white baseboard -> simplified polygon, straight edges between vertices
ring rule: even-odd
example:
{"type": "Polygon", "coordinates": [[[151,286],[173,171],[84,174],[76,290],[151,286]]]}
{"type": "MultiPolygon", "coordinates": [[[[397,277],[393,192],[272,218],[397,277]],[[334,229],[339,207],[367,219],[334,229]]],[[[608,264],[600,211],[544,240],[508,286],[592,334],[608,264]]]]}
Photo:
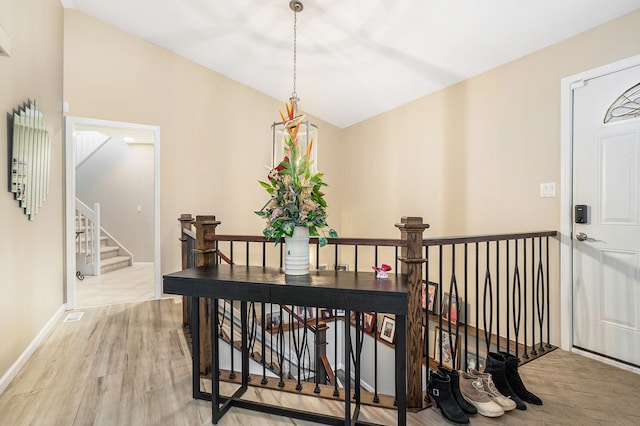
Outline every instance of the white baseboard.
{"type": "Polygon", "coordinates": [[[600,356],[596,354],[578,349],[574,347],[571,351],[572,352],[586,357],[592,359],[599,361],[612,366],[638,374],[640,374],[640,369],[611,359],[603,356],[600,356]]]}
{"type": "Polygon", "coordinates": [[[4,392],[11,382],[19,372],[36,350],[49,334],[65,312],[66,308],[64,303],[54,314],[36,336],[20,356],[0,379],[0,395],[4,392]]]}

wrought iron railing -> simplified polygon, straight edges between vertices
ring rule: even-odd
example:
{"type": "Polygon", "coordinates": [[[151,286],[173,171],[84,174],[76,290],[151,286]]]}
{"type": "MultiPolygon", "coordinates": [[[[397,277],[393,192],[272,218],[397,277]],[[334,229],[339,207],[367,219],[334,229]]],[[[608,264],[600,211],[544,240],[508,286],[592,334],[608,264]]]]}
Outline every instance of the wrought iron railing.
{"type": "MultiPolygon", "coordinates": [[[[426,383],[429,369],[441,365],[454,369],[481,368],[488,352],[505,351],[518,355],[522,362],[527,362],[552,350],[550,322],[550,258],[557,252],[556,231],[449,238],[422,239],[424,263],[423,276],[424,286],[421,345],[423,354],[408,353],[408,357],[420,357],[423,366],[421,383],[426,383]]],[[[297,391],[311,391],[325,397],[340,397],[340,365],[349,362],[366,366],[343,380],[353,380],[367,390],[359,397],[361,403],[385,406],[395,406],[395,395],[393,369],[385,368],[393,359],[393,339],[385,342],[381,323],[386,320],[382,313],[357,313],[354,318],[344,318],[332,307],[266,306],[252,303],[248,312],[250,328],[248,345],[253,358],[262,370],[260,379],[251,383],[266,385],[269,375],[278,377],[278,388],[294,386],[297,391]],[[339,359],[343,352],[340,334],[349,332],[352,338],[351,360],[339,359]],[[281,319],[274,322],[275,313],[281,319]]],[[[193,253],[207,253],[214,256],[216,262],[284,267],[284,246],[260,236],[206,234],[203,238],[208,248],[204,250],[196,248],[196,234],[190,230],[191,215],[182,215],[183,268],[194,266],[193,253]]],[[[318,269],[371,271],[371,265],[391,264],[395,274],[402,272],[401,251],[408,243],[402,239],[377,239],[345,238],[329,239],[326,247],[320,249],[317,239],[311,238],[312,264],[318,269]]],[[[227,301],[218,320],[230,330],[232,352],[235,320],[233,301],[227,301]]],[[[230,381],[235,378],[235,365],[231,354],[230,381]]],[[[184,306],[189,309],[188,299],[184,306]]]]}

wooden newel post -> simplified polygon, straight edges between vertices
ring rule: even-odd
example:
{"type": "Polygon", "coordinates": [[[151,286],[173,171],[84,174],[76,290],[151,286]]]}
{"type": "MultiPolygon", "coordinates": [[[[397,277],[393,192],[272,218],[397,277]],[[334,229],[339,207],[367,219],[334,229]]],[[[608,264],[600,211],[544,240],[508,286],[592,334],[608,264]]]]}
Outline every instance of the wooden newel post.
{"type": "MultiPolygon", "coordinates": [[[[181,245],[182,265],[181,263],[182,270],[187,269],[188,265],[188,247],[187,238],[184,232],[185,229],[191,229],[191,225],[193,221],[192,214],[181,214],[180,218],[178,218],[181,224],[180,237],[181,245]]],[[[183,296],[183,326],[188,326],[188,307],[187,296],[183,296]]]]}
{"type": "MultiPolygon", "coordinates": [[[[216,220],[214,215],[197,215],[194,224],[196,231],[195,265],[196,267],[214,264],[216,260],[215,240],[206,237],[210,235],[215,235],[216,228],[221,222],[216,220]]],[[[199,323],[200,347],[200,375],[206,375],[210,373],[212,364],[211,355],[211,342],[210,335],[211,313],[211,299],[200,298],[199,303],[199,310],[200,314],[199,323]]]]}
{"type": "Polygon", "coordinates": [[[401,274],[407,274],[408,291],[407,340],[407,408],[421,408],[423,396],[422,389],[422,355],[423,351],[421,339],[422,329],[422,264],[427,261],[423,256],[423,231],[430,226],[423,223],[422,217],[402,217],[401,222],[395,225],[401,232],[401,239],[406,240],[406,246],[401,248],[401,274]]]}

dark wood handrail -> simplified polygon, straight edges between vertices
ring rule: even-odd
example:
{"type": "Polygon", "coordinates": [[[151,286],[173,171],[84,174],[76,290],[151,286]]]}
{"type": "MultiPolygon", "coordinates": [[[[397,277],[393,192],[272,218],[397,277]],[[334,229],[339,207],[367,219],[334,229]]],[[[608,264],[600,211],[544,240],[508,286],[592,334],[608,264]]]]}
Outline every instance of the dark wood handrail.
{"type": "MultiPolygon", "coordinates": [[[[540,231],[538,232],[515,233],[505,234],[492,234],[472,236],[463,236],[436,238],[429,238],[423,239],[423,247],[431,246],[456,244],[499,241],[543,237],[557,237],[558,231],[540,231]]],[[[399,239],[357,238],[327,238],[327,245],[387,246],[400,247],[406,246],[406,241],[399,239]]],[[[257,242],[255,243],[275,243],[275,239],[268,239],[262,236],[240,235],[228,235],[215,234],[205,236],[205,241],[257,242]]],[[[310,244],[319,244],[319,239],[316,237],[310,237],[310,244]]]]}
{"type": "Polygon", "coordinates": [[[507,234],[497,234],[473,236],[447,237],[443,238],[433,238],[423,239],[423,246],[430,246],[447,245],[468,243],[500,241],[532,238],[539,237],[555,237],[559,233],[556,231],[542,231],[540,232],[517,233],[507,234]]]}

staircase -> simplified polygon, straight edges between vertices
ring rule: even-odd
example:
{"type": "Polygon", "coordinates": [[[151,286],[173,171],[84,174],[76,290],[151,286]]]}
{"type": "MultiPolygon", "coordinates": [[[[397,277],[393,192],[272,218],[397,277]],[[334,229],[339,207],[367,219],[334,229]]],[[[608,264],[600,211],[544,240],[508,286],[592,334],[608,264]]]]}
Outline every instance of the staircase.
{"type": "Polygon", "coordinates": [[[100,273],[102,274],[125,268],[132,265],[132,258],[130,255],[102,230],[101,229],[99,252],[100,250],[100,273]]]}
{"type": "Polygon", "coordinates": [[[132,255],[108,233],[100,225],[100,206],[96,203],[92,209],[76,198],[76,242],[75,246],[76,258],[76,269],[80,275],[99,275],[132,266],[132,255]]]}

